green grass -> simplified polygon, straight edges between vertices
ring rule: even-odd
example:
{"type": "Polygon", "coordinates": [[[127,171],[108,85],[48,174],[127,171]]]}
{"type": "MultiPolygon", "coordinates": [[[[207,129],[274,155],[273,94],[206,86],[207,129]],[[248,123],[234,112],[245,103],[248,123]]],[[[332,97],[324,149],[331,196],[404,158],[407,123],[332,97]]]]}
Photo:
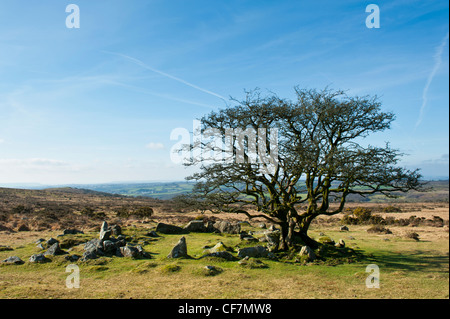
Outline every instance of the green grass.
{"type": "MultiPolygon", "coordinates": [[[[292,259],[281,261],[261,259],[268,268],[243,267],[237,263],[214,258],[197,259],[203,255],[204,245],[212,246],[220,241],[229,247],[243,246],[238,235],[226,235],[193,233],[185,235],[190,259],[170,259],[166,257],[182,235],[163,235],[157,240],[149,241],[142,247],[152,254],[152,259],[134,260],[127,258],[105,257],[85,262],[78,262],[81,279],[79,290],[66,288],[66,266],[70,264],[63,256],[52,257],[52,263],[38,264],[28,264],[28,257],[38,252],[33,241],[28,244],[23,244],[12,251],[0,251],[0,261],[15,254],[26,262],[22,265],[0,265],[0,298],[276,298],[448,298],[449,284],[448,234],[429,241],[416,241],[393,235],[368,234],[365,226],[352,226],[350,232],[338,232],[339,226],[312,229],[310,235],[317,239],[322,231],[336,242],[342,237],[348,246],[363,254],[362,259],[352,263],[310,263],[302,264],[292,259]],[[365,270],[368,264],[377,264],[380,269],[380,289],[366,289],[365,282],[368,275],[365,270]],[[212,265],[223,270],[213,276],[208,276],[203,269],[207,265],[212,265]],[[354,241],[348,238],[353,235],[354,241]]],[[[134,236],[136,242],[145,240],[146,229],[124,228],[125,235],[134,236]]],[[[74,248],[73,252],[82,254],[82,245],[74,248]]],[[[85,237],[97,237],[97,233],[85,234],[85,237]]],[[[445,234],[441,229],[435,229],[445,234]]]]}

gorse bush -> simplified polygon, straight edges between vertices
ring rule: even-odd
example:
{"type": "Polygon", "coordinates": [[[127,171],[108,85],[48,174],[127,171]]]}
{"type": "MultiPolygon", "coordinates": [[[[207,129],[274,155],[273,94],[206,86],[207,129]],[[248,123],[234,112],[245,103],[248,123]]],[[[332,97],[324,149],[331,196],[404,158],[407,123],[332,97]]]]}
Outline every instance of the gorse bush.
{"type": "Polygon", "coordinates": [[[140,218],[147,218],[152,216],[154,212],[153,208],[148,206],[144,206],[133,209],[129,207],[123,206],[124,207],[117,208],[115,211],[117,217],[122,218],[130,218],[128,217],[134,216],[140,218]]]}

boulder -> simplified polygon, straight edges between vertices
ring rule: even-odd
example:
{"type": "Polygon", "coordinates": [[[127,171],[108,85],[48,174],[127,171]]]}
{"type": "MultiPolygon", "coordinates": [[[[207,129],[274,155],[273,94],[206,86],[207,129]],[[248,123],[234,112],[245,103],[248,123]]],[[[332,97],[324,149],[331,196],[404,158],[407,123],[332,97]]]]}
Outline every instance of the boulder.
{"type": "Polygon", "coordinates": [[[253,257],[257,258],[262,257],[267,257],[267,256],[269,252],[265,247],[261,246],[256,246],[254,247],[248,247],[240,249],[239,249],[238,253],[238,257],[243,258],[248,256],[249,257],[253,257]]]}
{"type": "Polygon", "coordinates": [[[247,235],[240,236],[240,239],[244,241],[257,242],[258,240],[258,239],[252,236],[247,234],[247,235]]]}
{"type": "Polygon", "coordinates": [[[76,234],[84,234],[84,232],[76,229],[66,229],[63,231],[63,235],[67,235],[71,234],[75,235],[76,234]]]}
{"type": "Polygon", "coordinates": [[[102,242],[103,247],[102,251],[103,250],[105,254],[115,254],[117,250],[118,247],[117,247],[116,243],[110,240],[106,240],[102,242]]]}
{"type": "Polygon", "coordinates": [[[46,244],[49,246],[51,246],[56,243],[59,243],[59,241],[53,238],[49,238],[51,239],[47,240],[46,244]]]}
{"type": "Polygon", "coordinates": [[[100,232],[99,234],[99,238],[101,241],[108,240],[110,237],[112,233],[111,228],[110,230],[106,221],[104,221],[101,226],[100,232]]]}
{"type": "Polygon", "coordinates": [[[163,223],[158,223],[156,227],[156,232],[162,233],[165,234],[183,234],[187,232],[182,228],[174,225],[171,225],[163,223]]]}
{"type": "Polygon", "coordinates": [[[268,231],[264,233],[266,240],[268,244],[269,251],[272,251],[277,249],[280,241],[280,236],[281,232],[278,230],[274,231],[268,231]]]}
{"type": "Polygon", "coordinates": [[[169,258],[173,258],[188,257],[187,250],[186,240],[184,235],[174,247],[167,257],[169,258]]]}
{"type": "Polygon", "coordinates": [[[213,253],[217,252],[228,251],[230,248],[224,245],[222,242],[218,242],[216,245],[209,249],[204,251],[204,253],[213,253]]]}
{"type": "Polygon", "coordinates": [[[342,226],[340,227],[340,231],[349,231],[349,228],[348,227],[344,225],[345,226],[342,226]]]}
{"type": "Polygon", "coordinates": [[[43,255],[45,254],[34,254],[29,258],[29,262],[32,263],[40,263],[49,262],[50,260],[43,255]]]}
{"type": "Polygon", "coordinates": [[[73,255],[69,255],[65,256],[65,260],[69,261],[70,262],[74,262],[78,261],[81,257],[81,256],[75,254],[73,255]]]}
{"type": "Polygon", "coordinates": [[[184,228],[184,230],[187,232],[207,232],[208,229],[206,227],[203,221],[201,220],[191,220],[184,228]]]}
{"type": "Polygon", "coordinates": [[[55,243],[47,249],[47,251],[43,254],[46,256],[50,255],[53,256],[65,254],[67,253],[62,250],[61,249],[59,243],[55,243]]]}
{"type": "Polygon", "coordinates": [[[127,246],[120,247],[120,252],[123,257],[127,257],[134,258],[136,259],[140,257],[140,253],[138,249],[137,248],[132,246],[126,245],[127,246]]]}
{"type": "Polygon", "coordinates": [[[258,227],[264,229],[268,228],[267,227],[266,224],[262,222],[263,223],[258,224],[258,227]]]}
{"type": "Polygon", "coordinates": [[[335,247],[341,248],[345,247],[345,243],[343,239],[339,239],[338,243],[335,244],[335,247]]]}
{"type": "Polygon", "coordinates": [[[98,256],[102,256],[104,255],[103,246],[103,242],[99,239],[93,239],[85,243],[84,248],[85,252],[84,252],[83,256],[83,260],[87,260],[84,257],[87,257],[87,259],[94,259],[98,257],[98,256]]]}
{"type": "Polygon", "coordinates": [[[110,229],[112,233],[112,235],[116,236],[116,237],[122,234],[122,230],[120,226],[118,225],[112,225],[110,229]]]}
{"type": "Polygon", "coordinates": [[[81,260],[84,261],[91,260],[89,259],[94,259],[98,258],[98,256],[94,250],[88,250],[84,252],[81,260]]]}
{"type": "Polygon", "coordinates": [[[154,237],[152,238],[160,237],[155,231],[151,231],[147,233],[146,232],[145,236],[154,237]]]}
{"type": "Polygon", "coordinates": [[[221,220],[223,221],[218,221],[214,224],[214,228],[217,229],[220,233],[239,234],[241,231],[241,227],[239,223],[231,223],[227,221],[221,220]]]}
{"type": "Polygon", "coordinates": [[[224,271],[222,269],[212,265],[208,265],[204,267],[206,277],[207,276],[214,276],[219,274],[224,271]]]}
{"type": "Polygon", "coordinates": [[[300,251],[299,255],[302,256],[307,256],[308,260],[311,261],[315,260],[316,258],[316,256],[313,251],[309,246],[303,246],[300,251]]]}
{"type": "Polygon", "coordinates": [[[15,264],[19,265],[24,263],[19,257],[15,256],[11,256],[7,258],[8,259],[3,260],[3,263],[11,264],[15,264]]]}

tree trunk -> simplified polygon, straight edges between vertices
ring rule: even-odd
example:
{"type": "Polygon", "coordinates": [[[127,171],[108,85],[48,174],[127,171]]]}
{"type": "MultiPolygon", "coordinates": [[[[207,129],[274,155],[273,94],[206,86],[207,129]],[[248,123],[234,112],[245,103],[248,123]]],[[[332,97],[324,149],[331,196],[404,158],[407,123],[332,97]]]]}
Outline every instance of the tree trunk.
{"type": "Polygon", "coordinates": [[[300,232],[299,230],[298,234],[301,239],[305,244],[306,245],[313,249],[315,249],[319,247],[319,243],[317,242],[313,239],[309,237],[307,233],[311,222],[316,216],[312,215],[305,217],[299,224],[300,232]]]}

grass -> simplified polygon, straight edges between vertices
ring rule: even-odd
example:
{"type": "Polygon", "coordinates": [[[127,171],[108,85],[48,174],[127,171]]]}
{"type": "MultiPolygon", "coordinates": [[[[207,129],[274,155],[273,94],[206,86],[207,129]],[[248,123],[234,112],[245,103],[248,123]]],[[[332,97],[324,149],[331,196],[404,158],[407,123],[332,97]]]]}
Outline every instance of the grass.
{"type": "MultiPolygon", "coordinates": [[[[24,265],[0,265],[0,298],[200,298],[408,298],[449,298],[449,275],[448,234],[440,228],[415,229],[419,234],[429,232],[419,241],[402,236],[402,228],[394,228],[391,235],[366,233],[368,226],[352,226],[349,232],[340,232],[338,226],[314,227],[309,234],[316,239],[321,231],[337,242],[342,237],[348,246],[363,254],[362,259],[353,263],[341,263],[334,265],[330,263],[307,263],[303,265],[291,259],[285,262],[261,259],[267,268],[246,268],[234,262],[213,258],[197,259],[203,255],[204,245],[213,246],[220,241],[229,247],[244,246],[237,235],[226,235],[193,233],[185,235],[189,254],[192,258],[176,260],[165,258],[182,235],[163,235],[158,240],[144,241],[146,229],[128,227],[123,229],[126,235],[133,236],[136,242],[145,241],[144,250],[152,253],[152,258],[146,260],[112,257],[76,263],[80,270],[80,289],[68,289],[64,283],[68,275],[66,268],[70,263],[61,256],[52,257],[52,262],[38,265],[28,263],[28,257],[37,252],[34,241],[40,237],[47,238],[57,233],[36,234],[12,246],[14,251],[0,251],[0,261],[15,254],[25,261],[24,265]],[[377,264],[380,269],[380,289],[367,289],[364,283],[369,274],[365,272],[367,264],[377,264]],[[208,264],[222,270],[213,276],[208,276],[204,269],[208,264]]],[[[82,253],[82,245],[74,248],[73,252],[82,253]]],[[[97,233],[90,233],[82,237],[96,237],[97,233]]],[[[253,228],[246,226],[248,231],[253,228]]]]}

